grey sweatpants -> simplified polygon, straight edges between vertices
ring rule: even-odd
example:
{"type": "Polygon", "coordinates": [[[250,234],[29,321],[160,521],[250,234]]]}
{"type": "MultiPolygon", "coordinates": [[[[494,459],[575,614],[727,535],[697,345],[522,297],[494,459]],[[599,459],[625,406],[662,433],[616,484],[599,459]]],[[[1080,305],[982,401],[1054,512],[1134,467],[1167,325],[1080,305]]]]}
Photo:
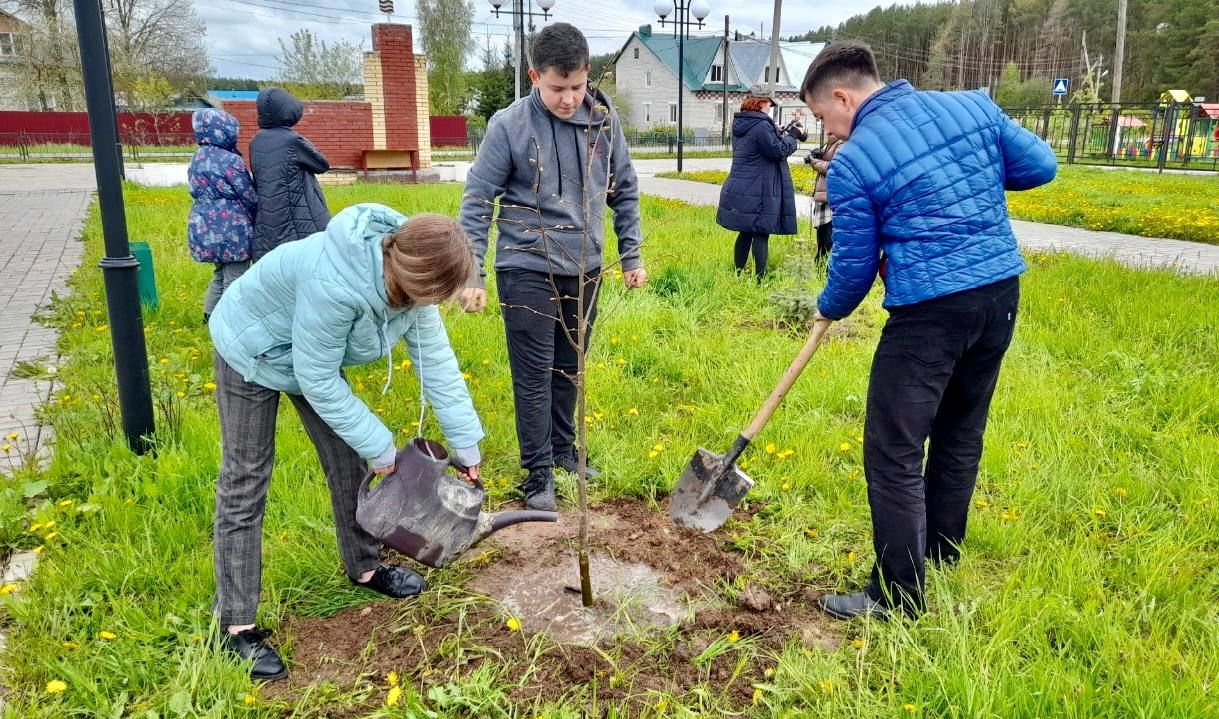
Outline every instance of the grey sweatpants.
{"type": "MultiPolygon", "coordinates": [[[[280,392],[247,381],[216,353],[214,357],[216,392],[221,428],[222,456],[214,521],[214,558],[216,581],[215,611],[222,626],[254,624],[261,588],[262,523],[275,455],[275,428],[280,392]]],[[[317,451],[329,487],[339,549],[348,576],[354,579],[378,566],[380,544],[357,524],[355,517],[358,489],[367,471],[365,462],[320,418],[302,395],[288,395],[317,451]]]]}
{"type": "Polygon", "coordinates": [[[205,317],[210,316],[225,290],[239,278],[251,265],[249,260],[237,262],[223,263],[215,263],[213,275],[204,296],[203,313],[205,317]]]}

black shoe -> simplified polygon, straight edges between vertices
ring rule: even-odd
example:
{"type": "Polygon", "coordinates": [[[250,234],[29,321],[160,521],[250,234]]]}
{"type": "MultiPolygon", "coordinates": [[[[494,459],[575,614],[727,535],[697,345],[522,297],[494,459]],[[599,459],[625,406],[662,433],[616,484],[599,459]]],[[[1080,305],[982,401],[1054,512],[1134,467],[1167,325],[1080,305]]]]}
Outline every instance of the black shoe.
{"type": "MultiPolygon", "coordinates": [[[[553,459],[555,468],[568,472],[574,476],[578,476],[578,459],[574,452],[556,454],[553,459]]],[[[601,472],[590,464],[586,466],[586,478],[591,479],[600,477],[601,472]]]]}
{"type": "Polygon", "coordinates": [[[236,634],[225,632],[221,642],[223,649],[234,655],[243,662],[252,662],[250,673],[251,679],[255,681],[272,681],[285,678],[288,672],[276,649],[268,643],[267,639],[271,635],[271,631],[254,628],[242,631],[236,634]]]}
{"type": "Polygon", "coordinates": [[[401,599],[419,594],[427,588],[426,582],[420,574],[407,568],[382,564],[374,572],[373,576],[366,582],[359,582],[353,579],[350,581],[357,586],[367,588],[392,598],[401,599]]]}
{"type": "Polygon", "coordinates": [[[870,617],[885,620],[889,619],[892,612],[880,602],[871,598],[864,591],[852,594],[846,595],[826,595],[820,598],[820,606],[825,612],[838,619],[851,619],[861,617],[870,617]]]}
{"type": "Polygon", "coordinates": [[[539,467],[531,470],[519,487],[524,496],[525,504],[528,509],[553,512],[557,510],[557,505],[552,467],[539,467]]]}

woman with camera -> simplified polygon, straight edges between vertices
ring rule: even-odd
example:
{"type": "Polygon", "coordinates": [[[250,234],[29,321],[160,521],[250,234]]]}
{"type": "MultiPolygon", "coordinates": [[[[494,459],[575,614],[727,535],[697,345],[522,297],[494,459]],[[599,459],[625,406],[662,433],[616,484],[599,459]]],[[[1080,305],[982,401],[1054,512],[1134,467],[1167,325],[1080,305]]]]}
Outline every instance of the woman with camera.
{"type": "Polygon", "coordinates": [[[752,250],[757,283],[761,283],[766,273],[768,257],[768,243],[770,234],[794,234],[797,228],[794,189],[787,161],[807,135],[799,121],[803,113],[797,112],[793,120],[781,129],[768,115],[773,105],[770,89],[755,85],[735,116],[732,130],[734,139],[732,167],[721,192],[716,222],[726,229],[738,232],[734,254],[735,266],[738,274],[742,272],[752,250]]]}
{"type": "Polygon", "coordinates": [[[824,146],[811,150],[805,161],[817,174],[813,196],[813,224],[816,230],[817,244],[816,262],[826,262],[832,248],[832,211],[828,201],[826,180],[831,160],[844,142],[831,133],[827,135],[829,141],[824,146]]]}

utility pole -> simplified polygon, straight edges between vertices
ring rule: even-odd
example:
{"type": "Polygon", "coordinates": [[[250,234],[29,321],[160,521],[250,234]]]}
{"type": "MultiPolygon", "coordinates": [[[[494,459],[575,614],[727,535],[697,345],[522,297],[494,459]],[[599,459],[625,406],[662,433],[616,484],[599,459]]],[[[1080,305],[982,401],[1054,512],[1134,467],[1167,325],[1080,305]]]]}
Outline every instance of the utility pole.
{"type": "Polygon", "coordinates": [[[105,248],[105,255],[99,264],[103,274],[122,422],[129,447],[140,455],[151,449],[154,421],[146,348],[138,288],[139,263],[132,255],[129,248],[122,187],[116,116],[110,75],[104,23],[100,0],[74,0],[78,39],[105,248]]]}
{"type": "Polygon", "coordinates": [[[523,47],[523,0],[513,0],[513,5],[514,51],[514,99],[519,99],[521,95],[522,84],[521,80],[523,47]]]}
{"type": "Polygon", "coordinates": [[[722,76],[723,88],[722,122],[721,133],[721,145],[727,146],[728,137],[727,126],[729,114],[728,105],[728,83],[729,61],[729,15],[724,15],[724,28],[723,43],[724,47],[722,76]]]}
{"type": "Polygon", "coordinates": [[[1111,103],[1115,106],[1121,103],[1122,78],[1125,38],[1127,27],[1127,0],[1118,0],[1118,18],[1113,79],[1113,86],[1111,98],[1111,103]]]}
{"type": "Polygon", "coordinates": [[[780,51],[779,44],[779,35],[782,0],[774,0],[773,7],[772,36],[771,45],[770,62],[769,67],[774,69],[774,75],[771,77],[769,87],[772,99],[772,103],[777,105],[774,95],[774,91],[777,84],[780,51]]]}

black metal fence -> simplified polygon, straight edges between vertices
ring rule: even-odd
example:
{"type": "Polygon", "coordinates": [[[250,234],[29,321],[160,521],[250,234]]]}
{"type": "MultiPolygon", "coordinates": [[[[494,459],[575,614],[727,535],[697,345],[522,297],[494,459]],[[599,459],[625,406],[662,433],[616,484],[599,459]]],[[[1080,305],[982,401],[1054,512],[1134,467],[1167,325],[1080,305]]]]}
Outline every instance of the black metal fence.
{"type": "MultiPolygon", "coordinates": [[[[41,133],[0,133],[0,160],[31,162],[52,160],[65,161],[92,161],[92,153],[89,134],[65,132],[41,133]]],[[[151,133],[139,131],[120,134],[124,158],[130,161],[189,161],[197,148],[194,133],[151,133]]]]}
{"type": "Polygon", "coordinates": [[[1007,109],[1008,115],[1046,141],[1067,164],[1100,165],[1164,169],[1219,171],[1219,106],[1199,103],[1160,102],[1151,104],[1093,105],[1060,105],[1007,109]]]}

